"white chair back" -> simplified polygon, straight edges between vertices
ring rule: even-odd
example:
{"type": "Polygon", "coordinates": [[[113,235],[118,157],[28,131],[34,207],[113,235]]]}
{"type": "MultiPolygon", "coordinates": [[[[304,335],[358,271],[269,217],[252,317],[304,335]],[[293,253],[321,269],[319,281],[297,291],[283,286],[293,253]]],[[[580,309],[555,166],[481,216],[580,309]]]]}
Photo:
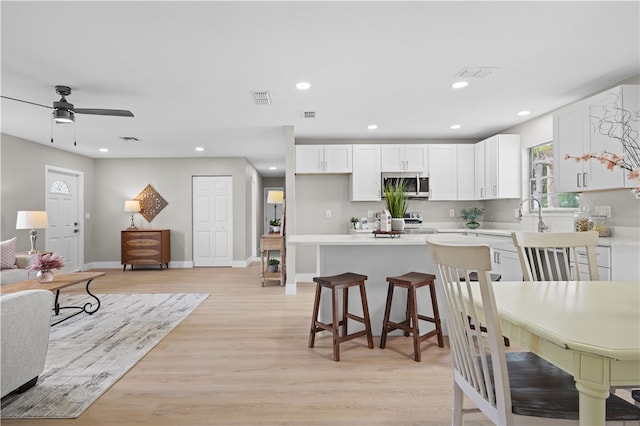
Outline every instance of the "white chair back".
{"type": "Polygon", "coordinates": [[[442,287],[445,299],[454,374],[454,410],[452,424],[462,426],[463,402],[463,393],[492,421],[501,425],[513,424],[509,379],[502,338],[489,274],[491,269],[491,255],[489,245],[468,246],[452,245],[429,242],[429,248],[432,253],[437,268],[438,280],[442,287]],[[473,283],[469,277],[470,272],[477,271],[478,281],[473,283]],[[472,293],[473,287],[479,287],[479,292],[472,293]],[[480,325],[486,327],[486,334],[482,332],[480,325]],[[481,306],[475,303],[481,298],[481,306]]]}
{"type": "Polygon", "coordinates": [[[599,280],[595,249],[598,239],[598,234],[595,230],[586,232],[547,233],[525,232],[512,232],[512,238],[518,252],[525,281],[588,280],[599,280]],[[580,263],[587,267],[580,268],[580,263]],[[573,261],[573,268],[570,262],[573,261]]]}

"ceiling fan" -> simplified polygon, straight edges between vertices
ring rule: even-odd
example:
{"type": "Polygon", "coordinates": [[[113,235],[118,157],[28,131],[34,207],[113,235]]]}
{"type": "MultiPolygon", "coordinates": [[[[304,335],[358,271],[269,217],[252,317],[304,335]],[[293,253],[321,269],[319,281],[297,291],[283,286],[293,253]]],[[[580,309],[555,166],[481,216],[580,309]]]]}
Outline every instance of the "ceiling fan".
{"type": "Polygon", "coordinates": [[[69,103],[65,98],[71,94],[71,89],[69,86],[59,85],[55,86],[56,93],[60,95],[62,99],[53,102],[53,107],[19,99],[3,96],[0,97],[12,100],[35,105],[51,109],[53,110],[53,120],[57,123],[72,123],[75,119],[75,114],[105,115],[108,116],[134,117],[133,112],[126,110],[107,109],[85,108],[75,108],[73,104],[69,103]]]}

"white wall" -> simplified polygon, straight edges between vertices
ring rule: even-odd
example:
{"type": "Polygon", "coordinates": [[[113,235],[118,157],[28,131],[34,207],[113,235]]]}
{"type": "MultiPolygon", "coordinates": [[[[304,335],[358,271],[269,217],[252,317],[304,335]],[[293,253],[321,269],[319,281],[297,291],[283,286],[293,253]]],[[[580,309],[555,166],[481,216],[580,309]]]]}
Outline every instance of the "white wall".
{"type": "Polygon", "coordinates": [[[262,216],[262,179],[254,168],[245,158],[129,159],[93,159],[3,134],[0,147],[2,170],[1,232],[3,240],[18,235],[18,250],[29,249],[28,231],[15,231],[16,214],[18,210],[44,210],[44,166],[49,165],[81,171],[85,177],[85,212],[90,213],[90,219],[84,219],[85,263],[120,262],[120,231],[128,227],[131,216],[123,211],[124,201],[135,197],[148,183],[169,203],[149,224],[140,214],[135,216],[136,225],[141,228],[171,228],[171,260],[177,262],[190,262],[192,258],[191,195],[191,175],[228,175],[233,177],[234,240],[233,264],[242,264],[256,254],[251,252],[252,242],[251,203],[256,202],[259,208],[258,221],[262,216]],[[251,179],[256,179],[259,190],[255,201],[251,199],[251,179]]]}

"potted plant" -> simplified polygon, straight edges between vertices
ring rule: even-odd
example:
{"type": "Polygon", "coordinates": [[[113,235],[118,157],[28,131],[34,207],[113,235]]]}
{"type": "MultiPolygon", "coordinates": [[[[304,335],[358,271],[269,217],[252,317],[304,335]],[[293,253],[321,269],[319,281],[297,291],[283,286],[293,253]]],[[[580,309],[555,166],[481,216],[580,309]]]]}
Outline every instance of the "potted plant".
{"type": "Polygon", "coordinates": [[[272,220],[271,219],[269,223],[271,228],[271,233],[279,233],[280,231],[280,226],[281,224],[280,219],[276,219],[278,218],[272,220]]]}
{"type": "Polygon", "coordinates": [[[350,220],[350,221],[352,225],[353,229],[358,229],[359,219],[356,217],[352,217],[350,220]]]}
{"type": "Polygon", "coordinates": [[[384,189],[384,193],[387,207],[392,217],[392,230],[396,230],[400,231],[404,229],[405,224],[404,219],[407,208],[408,200],[405,190],[405,182],[401,179],[392,184],[387,184],[384,189]]]}
{"type": "Polygon", "coordinates": [[[466,222],[466,226],[471,229],[476,229],[481,225],[475,220],[484,214],[484,208],[480,207],[469,207],[471,208],[461,209],[461,216],[466,222]]]}
{"type": "Polygon", "coordinates": [[[270,258],[268,262],[269,266],[269,271],[272,272],[278,272],[278,270],[280,262],[279,260],[274,258],[270,258]]]}

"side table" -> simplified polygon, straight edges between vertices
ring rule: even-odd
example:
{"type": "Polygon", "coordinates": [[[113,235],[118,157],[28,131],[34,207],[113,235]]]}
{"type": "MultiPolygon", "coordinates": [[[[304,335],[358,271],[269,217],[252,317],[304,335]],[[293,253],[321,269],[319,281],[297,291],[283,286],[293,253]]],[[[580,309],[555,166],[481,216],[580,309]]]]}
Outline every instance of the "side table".
{"type": "Polygon", "coordinates": [[[285,283],[286,258],[284,242],[284,237],[278,233],[274,233],[272,234],[265,234],[260,237],[261,276],[262,286],[264,286],[266,280],[275,280],[279,281],[281,286],[285,283]],[[279,269],[277,272],[271,272],[269,266],[269,261],[274,251],[278,251],[280,260],[279,269]]]}

